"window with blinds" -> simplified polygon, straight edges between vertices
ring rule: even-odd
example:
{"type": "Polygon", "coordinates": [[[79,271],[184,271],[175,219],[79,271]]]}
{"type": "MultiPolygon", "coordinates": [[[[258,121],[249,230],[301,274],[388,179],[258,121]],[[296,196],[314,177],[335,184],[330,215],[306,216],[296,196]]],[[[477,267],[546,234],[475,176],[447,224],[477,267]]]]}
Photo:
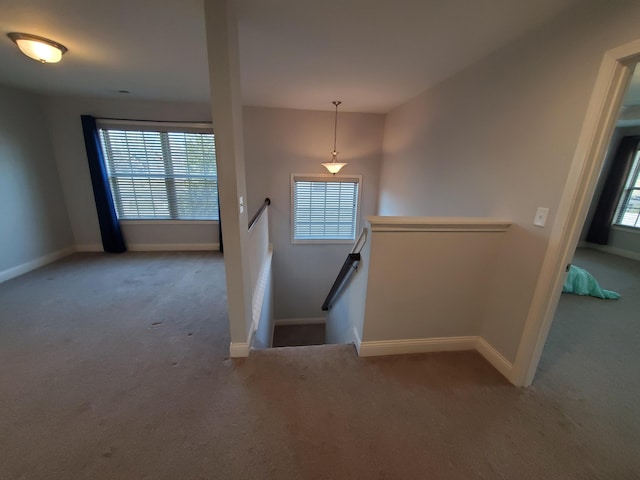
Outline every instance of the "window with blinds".
{"type": "Polygon", "coordinates": [[[628,177],[619,203],[617,212],[614,220],[614,224],[629,227],[640,228],[640,151],[636,151],[635,158],[628,177]]]}
{"type": "Polygon", "coordinates": [[[315,241],[319,242],[330,241],[354,241],[356,234],[359,204],[361,177],[340,177],[308,176],[292,175],[292,240],[296,242],[315,241]]]}
{"type": "Polygon", "coordinates": [[[100,128],[99,133],[118,219],[213,220],[218,220],[218,193],[214,134],[190,131],[157,131],[151,126],[140,126],[141,121],[132,127],[137,129],[110,127],[100,128]]]}

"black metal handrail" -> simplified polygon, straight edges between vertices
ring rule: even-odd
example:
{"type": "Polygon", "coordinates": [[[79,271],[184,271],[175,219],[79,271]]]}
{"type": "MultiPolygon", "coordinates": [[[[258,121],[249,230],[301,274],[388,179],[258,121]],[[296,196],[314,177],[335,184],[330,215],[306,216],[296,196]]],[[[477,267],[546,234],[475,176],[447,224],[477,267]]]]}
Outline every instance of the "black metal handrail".
{"type": "Polygon", "coordinates": [[[322,310],[325,311],[329,310],[332,306],[342,286],[355,264],[359,262],[361,258],[360,253],[349,253],[337,277],[322,306],[322,310]]]}
{"type": "Polygon", "coordinates": [[[263,203],[255,214],[250,220],[248,226],[248,230],[249,228],[249,231],[259,218],[265,209],[269,206],[271,202],[270,198],[266,197],[263,203]]]}

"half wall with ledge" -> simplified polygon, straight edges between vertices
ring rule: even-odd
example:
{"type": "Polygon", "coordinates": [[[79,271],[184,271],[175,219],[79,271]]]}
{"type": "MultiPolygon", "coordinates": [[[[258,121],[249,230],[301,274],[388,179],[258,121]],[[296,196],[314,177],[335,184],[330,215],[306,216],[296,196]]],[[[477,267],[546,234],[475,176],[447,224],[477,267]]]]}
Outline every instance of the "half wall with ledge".
{"type": "Polygon", "coordinates": [[[510,221],[495,218],[443,217],[391,217],[378,216],[367,218],[368,239],[360,252],[361,258],[357,268],[343,288],[329,312],[327,323],[327,341],[333,343],[354,343],[360,356],[369,356],[456,350],[479,350],[499,371],[508,376],[512,364],[482,339],[481,335],[488,299],[495,295],[492,273],[501,259],[500,253],[507,240],[506,233],[511,225],[510,221]]]}

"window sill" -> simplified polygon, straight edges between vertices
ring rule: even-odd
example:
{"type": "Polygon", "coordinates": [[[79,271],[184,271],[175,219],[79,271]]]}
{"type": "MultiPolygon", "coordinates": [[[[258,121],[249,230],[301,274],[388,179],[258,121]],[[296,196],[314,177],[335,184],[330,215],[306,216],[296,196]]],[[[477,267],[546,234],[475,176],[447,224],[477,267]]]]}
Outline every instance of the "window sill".
{"type": "Polygon", "coordinates": [[[637,234],[640,235],[640,227],[634,227],[619,225],[612,225],[611,229],[615,230],[633,234],[637,234]]]}
{"type": "Polygon", "coordinates": [[[342,240],[320,239],[315,240],[292,240],[291,243],[295,245],[320,245],[341,244],[354,244],[356,239],[350,240],[342,240]]]}
{"type": "Polygon", "coordinates": [[[147,220],[120,220],[121,225],[206,225],[213,224],[217,225],[219,222],[216,220],[154,220],[151,219],[147,220]]]}

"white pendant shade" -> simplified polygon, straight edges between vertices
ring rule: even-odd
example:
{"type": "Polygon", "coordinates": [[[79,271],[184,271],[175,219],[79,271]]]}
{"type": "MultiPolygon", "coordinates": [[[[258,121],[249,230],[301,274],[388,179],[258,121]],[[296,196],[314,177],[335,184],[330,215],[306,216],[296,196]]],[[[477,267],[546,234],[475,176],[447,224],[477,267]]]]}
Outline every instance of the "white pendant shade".
{"type": "Polygon", "coordinates": [[[28,34],[18,33],[7,34],[16,44],[22,53],[31,58],[42,63],[56,63],[60,61],[63,54],[67,51],[66,47],[53,41],[40,37],[28,34]]]}
{"type": "Polygon", "coordinates": [[[325,167],[330,173],[335,174],[339,172],[347,163],[329,162],[325,163],[320,164],[325,167]]]}

